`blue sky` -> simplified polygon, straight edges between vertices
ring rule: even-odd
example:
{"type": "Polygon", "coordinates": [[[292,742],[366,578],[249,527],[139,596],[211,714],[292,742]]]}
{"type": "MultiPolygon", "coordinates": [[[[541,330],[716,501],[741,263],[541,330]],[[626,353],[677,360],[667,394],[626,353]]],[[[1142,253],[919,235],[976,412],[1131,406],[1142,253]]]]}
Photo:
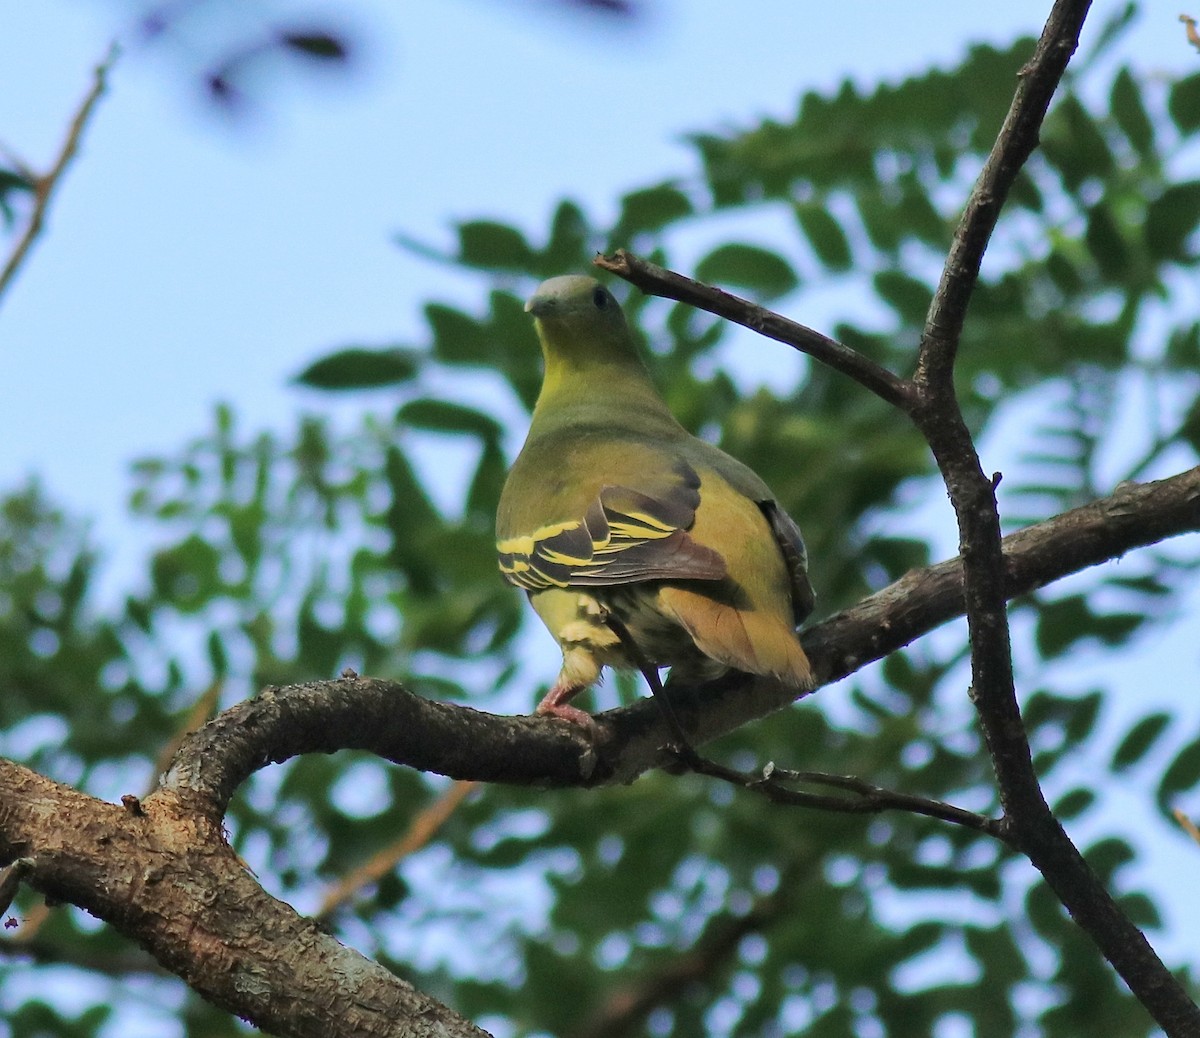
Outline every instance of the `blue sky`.
{"type": "MultiPolygon", "coordinates": [[[[365,0],[336,15],[365,41],[357,70],[344,80],[285,68],[262,84],[260,109],[232,126],[205,108],[190,76],[203,40],[127,50],[33,255],[0,310],[0,372],[6,392],[0,420],[0,478],[40,472],[59,500],[100,519],[103,536],[120,531],[127,461],[138,455],[170,450],[204,428],[215,400],[231,400],[249,427],[280,423],[310,400],[287,381],[313,357],[346,341],[382,343],[420,334],[419,304],[433,296],[474,303],[479,288],[449,271],[403,254],[389,240],[397,230],[440,244],[454,219],[493,215],[540,231],[557,198],[570,194],[597,215],[609,211],[621,191],[696,169],[682,134],[792,112],[801,89],[832,87],[848,76],[863,84],[958,60],[968,39],[1001,42],[1040,28],[1048,0],[1017,0],[999,6],[930,1],[908,5],[845,4],[762,2],[736,20],[720,0],[646,0],[647,18],[622,28],[594,16],[572,16],[549,3],[473,0],[407,5],[365,0]]],[[[36,4],[7,3],[0,43],[0,142],[39,168],[49,162],[94,65],[134,4],[44,0],[36,4]]],[[[1125,46],[1144,63],[1170,74],[1195,65],[1174,13],[1142,21],[1125,46]]]]}
{"type": "MultiPolygon", "coordinates": [[[[800,92],[852,79],[863,85],[958,61],[969,41],[1003,42],[1039,31],[1050,0],[982,4],[935,0],[904,5],[850,0],[837,4],[766,0],[734,7],[723,0],[644,0],[649,15],[630,27],[517,0],[456,0],[404,5],[364,0],[339,7],[337,16],[363,39],[362,61],[344,81],[287,69],[263,82],[258,110],[232,124],[200,102],[192,77],[201,38],[148,49],[129,46],[57,200],[45,235],[0,308],[0,480],[6,487],[38,472],[56,500],[97,521],[97,535],[116,552],[134,550],[123,518],[129,460],[172,450],[207,429],[214,401],[232,401],[245,428],[286,427],[297,410],[318,402],[287,381],[313,359],[337,345],[421,338],[420,305],[433,296],[471,304],[480,298],[477,283],[401,252],[390,240],[395,232],[447,244],[452,221],[489,215],[539,232],[558,199],[568,194],[602,217],[622,192],[696,169],[684,133],[791,115],[800,92]]],[[[135,5],[91,0],[8,1],[0,37],[0,142],[37,168],[48,164],[95,65],[135,5]]],[[[1121,45],[1120,54],[1169,79],[1199,68],[1172,7],[1155,2],[1121,45]]],[[[1195,849],[1180,840],[1146,865],[1167,891],[1179,869],[1196,867],[1195,849]]],[[[1131,688],[1141,685],[1158,644],[1128,662],[1131,688]]],[[[1097,3],[1089,34],[1119,5],[1097,3]]],[[[1195,666],[1196,623],[1184,637],[1195,666]]],[[[1183,918],[1173,940],[1188,949],[1183,918]]]]}

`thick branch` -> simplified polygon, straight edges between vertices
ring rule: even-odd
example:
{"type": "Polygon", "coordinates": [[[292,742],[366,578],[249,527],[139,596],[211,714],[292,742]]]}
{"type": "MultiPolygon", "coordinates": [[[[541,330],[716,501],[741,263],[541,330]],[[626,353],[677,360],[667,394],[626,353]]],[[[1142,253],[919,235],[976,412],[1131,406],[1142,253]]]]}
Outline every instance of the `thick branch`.
{"type": "Polygon", "coordinates": [[[168,790],[146,798],[134,811],[100,801],[0,759],[0,860],[29,857],[28,883],[51,898],[76,904],[135,940],[161,964],[215,1004],[275,1034],[300,1038],[324,1038],[337,1034],[399,1038],[486,1038],[485,1033],[372,961],[347,948],[291,908],[266,893],[225,842],[219,825],[199,817],[168,790]]]}
{"type": "MultiPolygon", "coordinates": [[[[576,726],[536,717],[501,717],[416,696],[396,683],[358,677],[264,691],[260,696],[236,705],[186,739],[164,782],[216,818],[238,787],[254,770],[299,754],[348,748],[368,750],[392,761],[462,779],[519,784],[586,786],[631,781],[646,770],[674,762],[663,746],[672,740],[656,706],[648,700],[598,716],[595,742],[576,726]]],[[[1166,537],[1200,529],[1200,467],[1156,483],[1124,486],[1115,494],[1005,538],[1006,594],[1011,598],[1166,537]]],[[[963,612],[962,565],[957,559],[912,572],[859,604],[805,631],[803,641],[822,685],[830,683],[895,650],[963,612]]],[[[754,681],[718,692],[673,688],[672,701],[693,742],[701,744],[788,704],[796,693],[767,681],[754,681]]]]}
{"type": "Polygon", "coordinates": [[[805,353],[831,368],[851,378],[879,397],[905,411],[910,408],[913,394],[910,384],[857,351],[808,327],[792,321],[768,309],[714,287],[661,267],[619,248],[612,256],[596,256],[592,262],[597,266],[621,277],[646,293],[679,301],[719,316],[805,353]]]}

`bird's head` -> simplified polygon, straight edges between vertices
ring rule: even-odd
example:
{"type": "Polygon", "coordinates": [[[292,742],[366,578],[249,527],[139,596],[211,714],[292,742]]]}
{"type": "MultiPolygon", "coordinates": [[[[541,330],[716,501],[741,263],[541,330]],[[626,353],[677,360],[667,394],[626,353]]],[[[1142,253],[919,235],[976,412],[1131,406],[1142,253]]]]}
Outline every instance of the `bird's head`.
{"type": "Polygon", "coordinates": [[[636,355],[629,329],[619,305],[609,290],[596,279],[581,275],[565,275],[544,281],[526,303],[525,310],[533,316],[544,349],[548,355],[597,360],[636,355]]]}

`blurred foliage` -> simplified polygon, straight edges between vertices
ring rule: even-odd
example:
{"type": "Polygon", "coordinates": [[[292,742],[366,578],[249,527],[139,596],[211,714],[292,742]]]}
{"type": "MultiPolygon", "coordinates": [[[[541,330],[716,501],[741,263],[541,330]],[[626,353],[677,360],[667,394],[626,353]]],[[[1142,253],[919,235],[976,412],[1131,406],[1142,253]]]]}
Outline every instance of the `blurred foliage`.
{"type": "MultiPolygon", "coordinates": [[[[283,3],[232,5],[212,0],[124,0],[128,22],[127,35],[137,42],[169,46],[184,69],[186,78],[197,82],[209,104],[231,118],[259,110],[270,97],[272,87],[303,65],[302,72],[346,73],[371,49],[370,34],[358,21],[353,5],[293,5],[293,12],[283,3]]],[[[646,0],[546,0],[544,8],[571,14],[584,29],[603,24],[636,22],[646,10],[646,0]]],[[[0,213],[4,213],[3,185],[0,181],[0,213]]]]}
{"type": "MultiPolygon", "coordinates": [[[[624,246],[800,314],[826,312],[838,338],[906,373],[962,199],[998,129],[1030,40],[1003,50],[976,46],[958,66],[875,89],[804,95],[792,120],[693,136],[698,173],[629,191],[608,228],[565,199],[537,234],[491,220],[463,222],[449,251],[402,238],[401,245],[479,276],[491,289],[477,310],[429,302],[426,342],[337,348],[298,376],[314,394],[359,393],[366,416],[346,429],[331,417],[303,417],[292,435],[247,434],[225,408],[194,444],[136,466],[132,511],[152,548],[143,580],[115,608],[96,593],[97,547],[33,485],[10,494],[0,507],[0,751],[109,798],[151,785],[157,756],[207,688],[226,704],[264,685],[331,676],[347,665],[489,709],[526,710],[557,665],[494,566],[494,502],[539,382],[539,357],[521,299],[539,278],[587,268],[594,252],[624,246]]],[[[471,797],[427,846],[332,917],[338,934],[500,1035],[585,1034],[609,1001],[663,986],[651,1014],[607,1035],[1148,1035],[1151,1021],[1024,863],[978,834],[900,813],[872,819],[787,810],[694,776],[651,775],[626,788],[584,792],[488,788],[471,797]]],[[[969,314],[959,369],[960,392],[987,462],[1006,466],[1000,501],[1010,529],[1108,492],[1121,479],[1148,479],[1195,463],[1200,444],[1200,326],[1170,301],[1196,270],[1200,183],[1174,177],[1200,132],[1200,76],[1165,85],[1089,56],[1061,94],[1003,216],[969,314]]],[[[900,416],[844,378],[687,309],[615,287],[648,345],[664,393],[680,418],[759,470],[806,529],[821,612],[833,611],[946,552],[951,525],[922,443],[900,416]],[[752,353],[761,373],[749,382],[741,366],[752,353]]],[[[1165,908],[1132,879],[1139,843],[1200,781],[1200,734],[1156,703],[1139,711],[1127,688],[1082,686],[1070,676],[1073,659],[1115,659],[1131,640],[1174,615],[1198,565],[1195,540],[1150,550],[1015,604],[1019,674],[1036,763],[1063,821],[1092,838],[1084,850],[1138,922],[1154,931],[1165,908]],[[1117,781],[1146,811],[1105,811],[1117,781]]],[[[960,637],[933,637],[801,705],[729,736],[713,752],[745,768],[768,762],[839,773],[988,811],[997,809],[989,768],[971,721],[960,637]]],[[[227,822],[238,849],[272,892],[311,912],[325,887],[398,837],[445,783],[354,754],[305,758],[258,774],[235,800],[227,822]]],[[[133,950],[111,932],[59,908],[40,926],[10,932],[0,977],[0,1037],[110,1034],[131,1011],[205,1036],[237,1032],[236,1024],[162,980],[105,978],[91,1011],[69,1018],[31,994],[42,961],[126,963],[133,950]]],[[[1180,691],[1195,690],[1195,659],[1180,669],[1180,691]]]]}

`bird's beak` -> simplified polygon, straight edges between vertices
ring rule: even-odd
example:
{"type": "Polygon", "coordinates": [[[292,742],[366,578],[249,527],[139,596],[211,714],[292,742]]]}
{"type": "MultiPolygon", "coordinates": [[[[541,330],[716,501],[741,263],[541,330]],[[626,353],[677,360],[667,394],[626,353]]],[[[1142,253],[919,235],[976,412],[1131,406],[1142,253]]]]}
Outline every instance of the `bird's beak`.
{"type": "Polygon", "coordinates": [[[541,317],[546,315],[554,310],[556,301],[552,298],[544,296],[534,295],[525,303],[524,311],[531,314],[535,317],[541,317]]]}

